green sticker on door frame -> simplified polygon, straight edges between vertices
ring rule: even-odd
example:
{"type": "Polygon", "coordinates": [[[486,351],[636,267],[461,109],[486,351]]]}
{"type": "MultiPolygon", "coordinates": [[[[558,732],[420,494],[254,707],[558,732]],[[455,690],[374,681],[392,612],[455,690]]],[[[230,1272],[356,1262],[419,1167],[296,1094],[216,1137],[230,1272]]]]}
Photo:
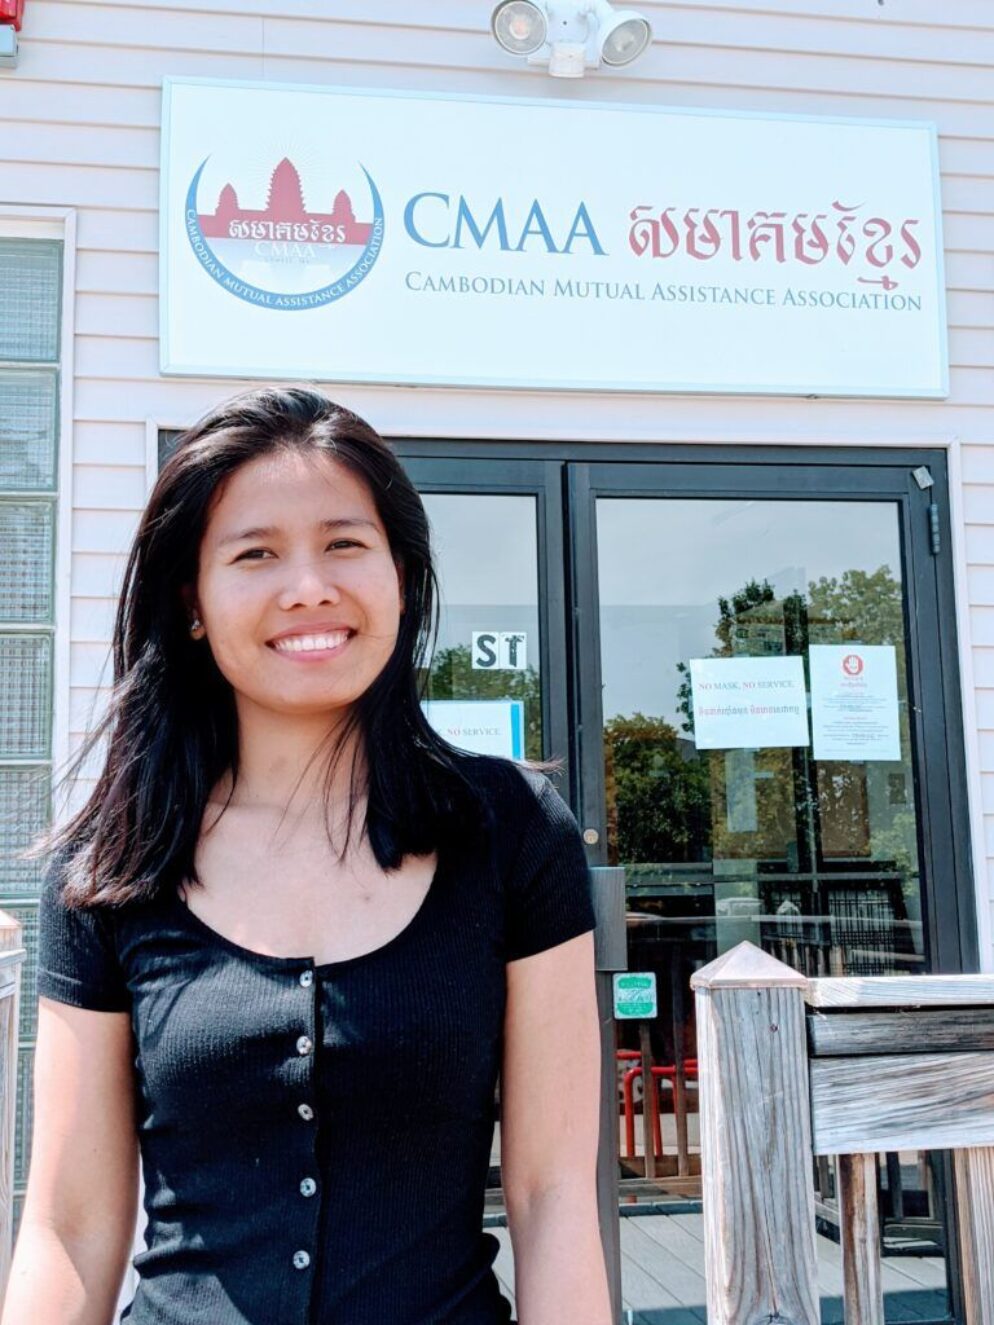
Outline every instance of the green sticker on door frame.
{"type": "Polygon", "coordinates": [[[653,1018],[658,1015],[656,976],[654,972],[624,972],[613,974],[614,1015],[616,1019],[644,1019],[653,1018]]]}

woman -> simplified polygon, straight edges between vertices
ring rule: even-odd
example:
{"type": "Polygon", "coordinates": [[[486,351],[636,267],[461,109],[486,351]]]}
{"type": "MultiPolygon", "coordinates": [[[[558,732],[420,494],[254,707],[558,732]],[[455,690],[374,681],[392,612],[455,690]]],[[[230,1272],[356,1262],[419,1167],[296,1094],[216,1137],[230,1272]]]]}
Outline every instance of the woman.
{"type": "Polygon", "coordinates": [[[119,1318],[135,1325],[493,1325],[512,1314],[491,1267],[499,1243],[480,1229],[499,1074],[503,1189],[513,1246],[520,1325],[608,1325],[610,1307],[594,1197],[599,1058],[588,874],[576,822],[539,767],[457,751],[429,728],[418,701],[418,669],[437,633],[436,587],[424,507],[393,453],[369,425],[308,387],[255,390],[220,407],[183,436],[157,481],[130,554],[114,632],[113,699],[79,762],[106,736],[106,759],[91,798],[46,844],[54,853],[41,896],[33,1148],[27,1193],[1,1325],[108,1325],[134,1233],[139,1149],[148,1219],[137,1294],[119,1318]]]}

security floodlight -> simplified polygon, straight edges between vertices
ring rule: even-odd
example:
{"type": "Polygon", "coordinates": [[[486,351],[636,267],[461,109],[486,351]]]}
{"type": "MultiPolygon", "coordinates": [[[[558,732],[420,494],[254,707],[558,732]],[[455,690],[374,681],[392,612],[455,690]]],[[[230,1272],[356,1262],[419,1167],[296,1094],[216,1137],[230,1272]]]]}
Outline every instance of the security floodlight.
{"type": "Polygon", "coordinates": [[[545,12],[539,5],[528,0],[502,0],[493,11],[491,23],[494,36],[503,49],[512,54],[527,56],[541,48],[547,39],[547,20],[545,12]]]}
{"type": "Polygon", "coordinates": [[[649,21],[633,9],[614,9],[608,0],[501,0],[493,10],[491,22],[495,38],[505,51],[525,57],[529,65],[544,66],[553,77],[582,77],[588,68],[597,68],[602,63],[615,69],[630,64],[648,48],[652,36],[649,21]]]}
{"type": "Polygon", "coordinates": [[[639,57],[651,42],[651,27],[643,16],[631,9],[613,10],[607,0],[599,0],[596,9],[600,21],[597,36],[601,58],[605,64],[615,67],[625,66],[639,57]]]}
{"type": "Polygon", "coordinates": [[[18,61],[18,40],[16,30],[12,24],[0,24],[0,67],[16,68],[18,61]]]}

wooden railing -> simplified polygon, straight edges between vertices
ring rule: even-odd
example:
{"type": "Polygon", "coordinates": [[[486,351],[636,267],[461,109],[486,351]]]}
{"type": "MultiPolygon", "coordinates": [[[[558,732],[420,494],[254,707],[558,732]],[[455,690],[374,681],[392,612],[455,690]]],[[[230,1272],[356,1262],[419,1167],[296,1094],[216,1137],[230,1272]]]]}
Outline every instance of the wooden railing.
{"type": "Polygon", "coordinates": [[[966,1325],[994,1324],[994,976],[806,978],[748,942],[741,944],[695,974],[691,982],[696,994],[708,1325],[776,1322],[780,1325],[819,1325],[813,1156],[836,1156],[843,1261],[845,1325],[884,1325],[875,1155],[885,1151],[953,1150],[966,1325]]]}
{"type": "Polygon", "coordinates": [[[22,941],[22,926],[17,919],[0,910],[0,1303],[5,1293],[12,1255],[14,1165],[14,1150],[17,1096],[17,1063],[19,1030],[21,973],[25,952],[22,941]]]}

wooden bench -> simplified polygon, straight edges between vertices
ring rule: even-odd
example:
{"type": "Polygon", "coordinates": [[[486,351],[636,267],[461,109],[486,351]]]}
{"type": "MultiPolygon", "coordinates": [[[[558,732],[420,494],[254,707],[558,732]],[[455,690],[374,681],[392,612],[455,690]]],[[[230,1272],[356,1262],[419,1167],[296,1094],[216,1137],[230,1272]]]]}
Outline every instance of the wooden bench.
{"type": "Polygon", "coordinates": [[[812,1156],[837,1157],[846,1325],[884,1325],[875,1154],[903,1150],[953,1150],[960,1260],[968,1325],[994,1323],[994,975],[928,976],[808,979],[751,944],[744,942],[692,976],[697,1013],[705,1249],[709,1325],[750,1325],[761,1320],[790,1325],[820,1325],[812,1156]]]}

